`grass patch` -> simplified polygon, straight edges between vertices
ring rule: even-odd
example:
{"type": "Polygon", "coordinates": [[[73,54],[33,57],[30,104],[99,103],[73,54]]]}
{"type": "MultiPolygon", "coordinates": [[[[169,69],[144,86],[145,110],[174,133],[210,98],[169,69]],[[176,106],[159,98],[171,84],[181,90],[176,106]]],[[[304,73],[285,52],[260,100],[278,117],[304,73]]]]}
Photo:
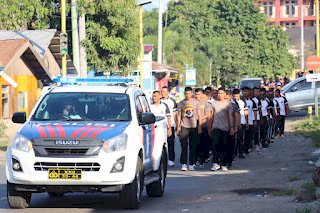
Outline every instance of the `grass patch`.
{"type": "Polygon", "coordinates": [[[320,118],[312,117],[312,119],[307,118],[301,121],[297,122],[296,126],[295,124],[295,129],[296,133],[303,135],[311,139],[316,147],[320,147],[320,118]]]}
{"type": "Polygon", "coordinates": [[[312,207],[311,206],[307,206],[302,209],[296,209],[296,213],[311,213],[312,211],[312,207]]]}
{"type": "Polygon", "coordinates": [[[293,176],[289,178],[290,183],[291,182],[294,182],[300,180],[301,180],[301,178],[297,176],[293,176]]]}
{"type": "Polygon", "coordinates": [[[8,147],[9,141],[7,139],[1,140],[0,138],[0,151],[6,151],[7,149],[7,145],[8,147]]]}
{"type": "Polygon", "coordinates": [[[272,192],[271,195],[276,196],[291,196],[295,195],[297,191],[296,189],[284,188],[285,189],[280,189],[282,190],[272,192]]]}
{"type": "Polygon", "coordinates": [[[303,188],[307,190],[312,193],[316,193],[316,188],[317,188],[315,184],[313,182],[309,182],[304,184],[300,187],[303,188]]]}

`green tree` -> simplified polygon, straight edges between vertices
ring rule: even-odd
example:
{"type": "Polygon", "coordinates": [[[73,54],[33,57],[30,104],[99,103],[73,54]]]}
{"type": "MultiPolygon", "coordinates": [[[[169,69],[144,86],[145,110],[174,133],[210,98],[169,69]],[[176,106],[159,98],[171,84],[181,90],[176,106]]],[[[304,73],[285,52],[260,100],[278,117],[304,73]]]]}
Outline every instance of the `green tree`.
{"type": "Polygon", "coordinates": [[[94,0],[87,3],[86,7],[87,17],[87,39],[84,43],[87,49],[89,64],[93,65],[98,70],[126,70],[135,65],[138,58],[139,49],[138,35],[139,37],[138,14],[136,8],[136,0],[94,0]]]}

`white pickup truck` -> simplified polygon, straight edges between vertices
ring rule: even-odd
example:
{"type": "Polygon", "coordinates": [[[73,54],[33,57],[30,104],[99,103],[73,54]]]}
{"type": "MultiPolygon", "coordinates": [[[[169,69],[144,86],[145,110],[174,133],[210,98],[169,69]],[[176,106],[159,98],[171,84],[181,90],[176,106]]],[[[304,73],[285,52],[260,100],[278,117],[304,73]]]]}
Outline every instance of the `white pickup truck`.
{"type": "Polygon", "coordinates": [[[134,209],[138,208],[141,200],[141,193],[145,185],[149,197],[159,197],[163,195],[165,187],[165,181],[167,173],[167,125],[165,119],[156,117],[150,112],[150,108],[144,92],[140,88],[129,87],[100,85],[96,86],[80,85],[76,83],[74,85],[63,84],[45,90],[27,120],[24,112],[14,113],[12,120],[16,123],[24,123],[9,146],[6,157],[7,195],[9,207],[14,208],[27,208],[30,203],[32,193],[48,192],[49,196],[61,196],[65,193],[72,192],[119,192],[121,201],[124,208],[134,209]]]}

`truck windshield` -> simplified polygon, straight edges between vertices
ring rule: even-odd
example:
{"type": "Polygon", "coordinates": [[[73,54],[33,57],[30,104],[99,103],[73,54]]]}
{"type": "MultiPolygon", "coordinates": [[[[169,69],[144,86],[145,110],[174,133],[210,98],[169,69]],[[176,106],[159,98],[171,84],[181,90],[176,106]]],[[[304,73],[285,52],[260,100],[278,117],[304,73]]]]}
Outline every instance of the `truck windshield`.
{"type": "Polygon", "coordinates": [[[129,96],[125,94],[101,93],[73,93],[50,93],[46,95],[38,106],[31,120],[40,121],[49,121],[53,120],[74,121],[116,121],[127,121],[131,120],[131,114],[130,109],[129,96]]]}

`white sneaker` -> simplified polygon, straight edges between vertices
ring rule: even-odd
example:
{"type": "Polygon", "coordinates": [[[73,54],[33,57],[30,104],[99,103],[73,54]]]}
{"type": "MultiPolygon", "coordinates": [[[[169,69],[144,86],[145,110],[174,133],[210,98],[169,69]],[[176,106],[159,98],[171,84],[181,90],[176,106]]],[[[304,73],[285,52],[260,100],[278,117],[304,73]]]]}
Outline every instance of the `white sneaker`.
{"type": "Polygon", "coordinates": [[[194,167],[196,166],[193,165],[189,165],[189,171],[194,171],[196,169],[194,167]]]}
{"type": "Polygon", "coordinates": [[[216,171],[220,169],[220,165],[216,164],[218,163],[213,163],[213,165],[211,169],[211,171],[216,171]]]}
{"type": "Polygon", "coordinates": [[[168,163],[169,168],[170,167],[174,167],[175,165],[175,163],[173,161],[169,160],[168,163]]]}
{"type": "Polygon", "coordinates": [[[186,164],[182,164],[181,171],[187,171],[188,169],[186,164]]]}
{"type": "Polygon", "coordinates": [[[220,167],[222,168],[222,171],[228,171],[228,168],[225,166],[220,167]]]}
{"type": "Polygon", "coordinates": [[[260,152],[260,148],[259,145],[256,145],[256,152],[260,152]]]}

